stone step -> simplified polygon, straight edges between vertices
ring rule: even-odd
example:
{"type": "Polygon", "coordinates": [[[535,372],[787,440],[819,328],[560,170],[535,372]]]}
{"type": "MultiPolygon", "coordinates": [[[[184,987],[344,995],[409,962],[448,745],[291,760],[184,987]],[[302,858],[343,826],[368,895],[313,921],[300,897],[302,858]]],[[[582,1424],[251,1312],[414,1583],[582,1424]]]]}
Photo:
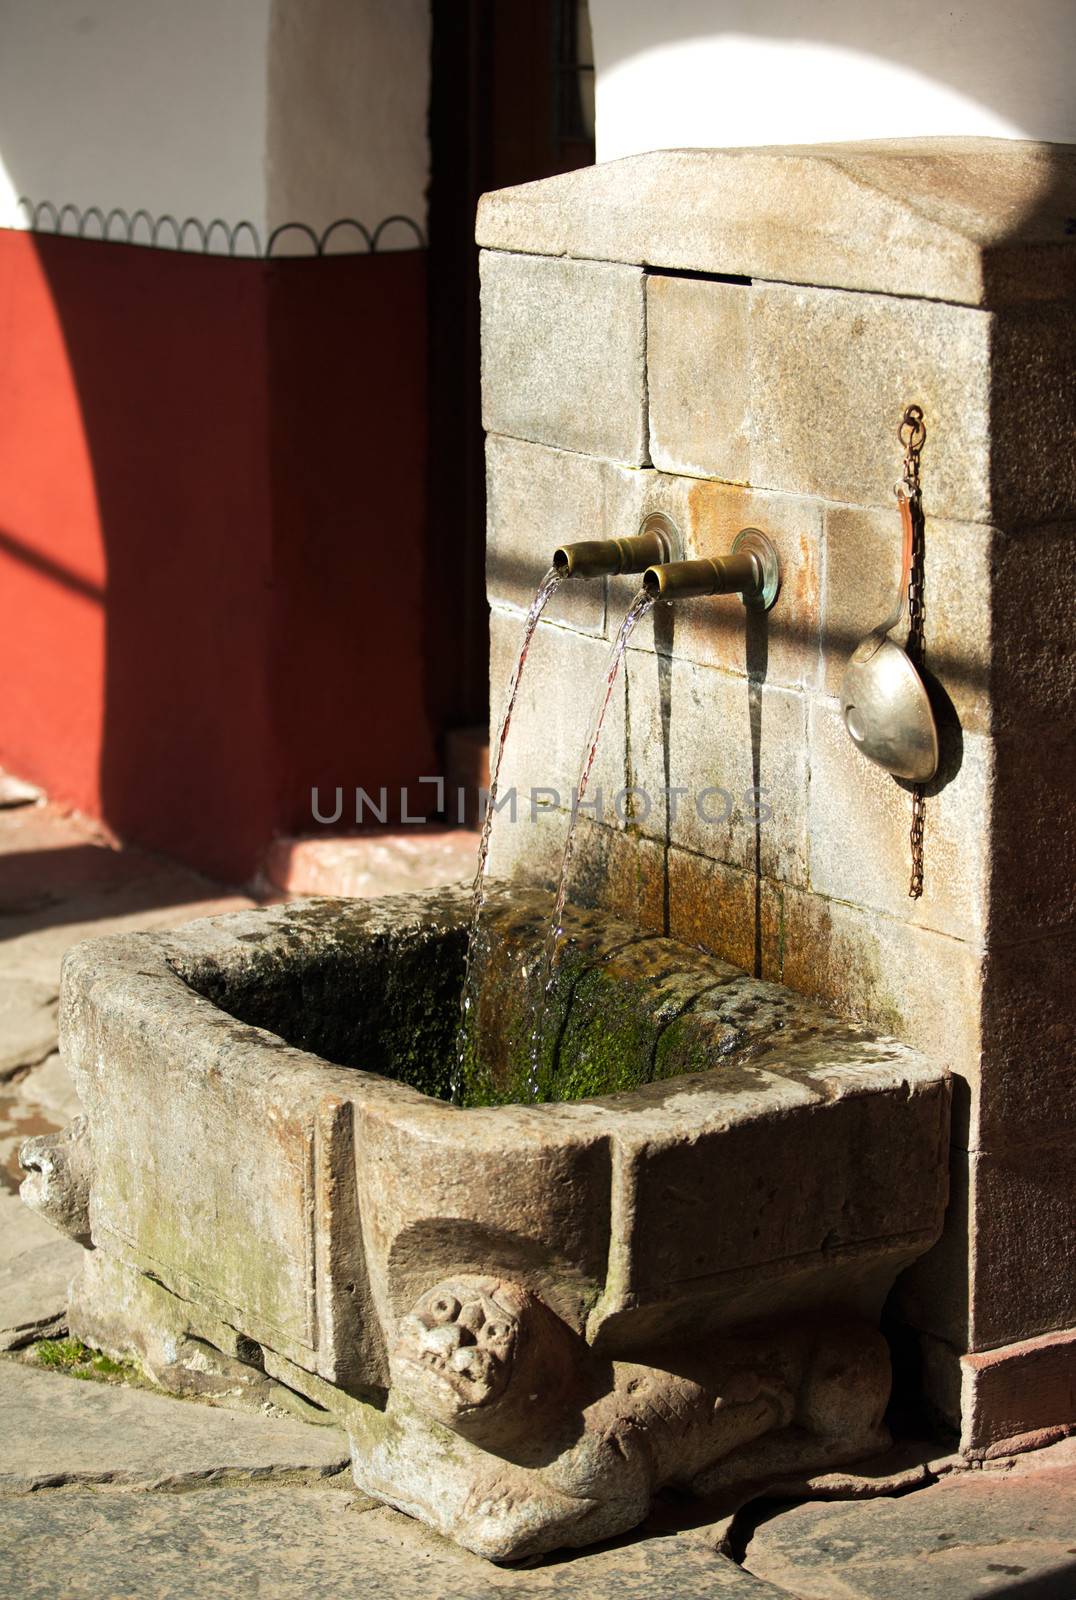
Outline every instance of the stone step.
{"type": "Polygon", "coordinates": [[[413,890],[430,889],[473,879],[477,863],[478,834],[475,830],[428,823],[372,830],[347,836],[306,836],[282,838],[272,843],[266,859],[263,873],[271,889],[291,895],[327,895],[351,898],[369,898],[413,890]]]}

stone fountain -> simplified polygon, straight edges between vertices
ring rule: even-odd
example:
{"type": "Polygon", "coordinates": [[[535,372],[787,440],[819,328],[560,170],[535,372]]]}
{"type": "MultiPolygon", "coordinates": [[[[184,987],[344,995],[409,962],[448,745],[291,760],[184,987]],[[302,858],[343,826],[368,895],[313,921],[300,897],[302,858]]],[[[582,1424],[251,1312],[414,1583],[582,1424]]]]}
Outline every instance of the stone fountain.
{"type": "Polygon", "coordinates": [[[890,1367],[876,1318],[895,1276],[938,1237],[945,1202],[948,1089],[943,1072],[912,1051],[698,951],[608,917],[577,913],[559,983],[555,1101],[521,1105],[510,1072],[535,999],[523,975],[543,934],[547,898],[509,891],[490,903],[495,953],[483,996],[499,1017],[506,1069],[470,1110],[447,1103],[470,896],[461,891],[364,902],[307,901],[195,922],[174,933],[127,936],[76,946],[65,964],[63,1038],[87,1117],[67,1141],[31,1145],[25,1198],[95,1245],[72,1296],[71,1329],[103,1349],[133,1351],[166,1377],[178,1346],[193,1340],[255,1367],[337,1416],[351,1433],[356,1483],[496,1560],[592,1541],[634,1526],[666,1483],[703,1490],[854,1459],[882,1448],[890,1367]]]}
{"type": "MultiPolygon", "coordinates": [[[[1067,1312],[1044,1289],[1006,1307],[965,1286],[969,1204],[983,1228],[983,1186],[1022,1182],[1006,1128],[1024,1092],[1006,1007],[1033,931],[1051,961],[1060,891],[1031,840],[1016,895],[996,841],[1012,805],[1005,738],[1056,788],[1057,774],[1019,743],[1039,660],[1071,689],[1045,592],[1020,597],[1039,623],[1035,641],[1010,647],[1005,575],[1030,546],[1050,573],[1072,558],[1047,521],[1076,514],[1076,479],[1043,446],[1067,427],[1061,285],[1073,253],[1053,238],[1058,204],[1049,151],[931,147],[662,153],[487,197],[480,212],[495,685],[554,545],[633,532],[647,512],[670,517],[689,557],[718,557],[745,525],[763,530],[781,554],[783,595],[767,617],[709,598],[655,611],[627,653],[616,726],[599,759],[605,788],[663,799],[585,822],[538,1103],[527,1102],[526,1051],[549,894],[583,735],[578,683],[597,678],[634,581],[604,578],[561,588],[539,628],[510,749],[513,787],[545,798],[496,830],[482,995],[490,1056],[465,1105],[449,1102],[470,901],[465,890],[364,902],[309,900],[76,947],[64,965],[62,1039],[87,1115],[65,1140],[31,1142],[25,1198],[92,1246],[71,1298],[71,1331],[106,1350],[134,1351],[167,1382],[191,1346],[283,1384],[348,1428],[356,1484],[496,1561],[586,1544],[634,1527],[665,1485],[705,1494],[851,1461],[883,1449],[890,1376],[882,1303],[923,1336],[929,1398],[960,1423],[967,1452],[1050,1421],[1051,1351],[1067,1312]],[[906,900],[907,792],[861,759],[839,723],[839,669],[894,587],[893,427],[911,399],[926,411],[930,661],[941,707],[942,770],[928,796],[924,895],[906,900]],[[1032,1363],[1038,1397],[992,1415],[969,1362],[1010,1340],[1010,1374],[1032,1363]],[[1015,406],[1037,426],[1034,450],[997,425],[997,406],[1015,406]],[[671,801],[673,786],[734,797],[722,814],[671,801]],[[1030,364],[1040,375],[1036,401],[1013,386],[1030,364]],[[998,907],[1010,917],[1015,954],[996,933],[998,907]],[[957,1199],[943,1230],[952,1159],[957,1199]]],[[[1046,1101],[1062,1103],[1043,1045],[1026,1038],[1046,1101]]],[[[1023,1132],[1046,1161],[1053,1134],[1039,1107],[1023,1132]]]]}

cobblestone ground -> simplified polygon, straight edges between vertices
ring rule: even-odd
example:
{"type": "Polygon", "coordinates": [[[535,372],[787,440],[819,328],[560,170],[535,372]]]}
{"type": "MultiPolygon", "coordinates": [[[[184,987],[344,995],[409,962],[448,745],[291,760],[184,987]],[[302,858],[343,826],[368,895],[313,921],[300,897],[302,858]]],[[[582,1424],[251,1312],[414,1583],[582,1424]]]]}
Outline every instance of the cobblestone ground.
{"type": "Polygon", "coordinates": [[[298,1420],[271,1403],[240,1412],[154,1393],[141,1374],[79,1347],[65,1337],[65,1288],[80,1260],[80,1247],[61,1237],[17,1200],[17,1147],[26,1135],[61,1128],[80,1109],[54,1033],[60,961],[68,944],[97,933],[165,925],[251,903],[138,850],[117,850],[85,821],[44,804],[4,803],[20,797],[0,777],[0,1440],[0,1595],[29,1600],[198,1600],[249,1593],[268,1600],[372,1595],[475,1600],[505,1591],[516,1597],[738,1597],[748,1600],[1076,1600],[1076,1439],[973,1471],[915,1448],[812,1486],[815,1499],[755,1501],[738,1510],[664,1500],[638,1534],[611,1546],[521,1569],[496,1569],[358,1494],[349,1481],[346,1438],[335,1429],[298,1420]]]}

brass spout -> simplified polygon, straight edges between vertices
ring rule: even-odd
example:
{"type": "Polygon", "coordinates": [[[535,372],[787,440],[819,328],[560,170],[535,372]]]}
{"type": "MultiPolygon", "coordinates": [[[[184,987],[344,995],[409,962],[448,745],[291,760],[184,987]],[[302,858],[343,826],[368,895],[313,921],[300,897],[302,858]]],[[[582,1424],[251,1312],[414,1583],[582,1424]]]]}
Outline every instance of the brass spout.
{"type": "Polygon", "coordinates": [[[662,513],[654,512],[645,517],[637,535],[568,544],[554,550],[553,565],[562,575],[588,578],[642,572],[652,564],[671,562],[680,544],[679,532],[672,520],[662,513]]]}
{"type": "Polygon", "coordinates": [[[745,529],[738,534],[730,554],[721,558],[659,563],[649,566],[643,574],[642,586],[651,596],[669,601],[704,596],[738,593],[747,606],[767,610],[776,600],[780,578],[777,553],[769,539],[757,529],[745,529]]]}
{"type": "Polygon", "coordinates": [[[644,573],[643,586],[653,597],[669,600],[730,593],[755,592],[762,586],[761,569],[756,557],[747,555],[715,559],[701,559],[651,566],[644,573]]]}

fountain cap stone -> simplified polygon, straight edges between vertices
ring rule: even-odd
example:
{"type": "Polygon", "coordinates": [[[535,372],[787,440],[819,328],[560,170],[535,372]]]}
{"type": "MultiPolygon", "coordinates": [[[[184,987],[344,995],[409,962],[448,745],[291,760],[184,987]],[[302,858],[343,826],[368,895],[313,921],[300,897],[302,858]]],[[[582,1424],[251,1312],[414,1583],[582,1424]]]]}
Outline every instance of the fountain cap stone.
{"type": "Polygon", "coordinates": [[[1076,146],[990,138],[921,138],[824,145],[665,150],[628,157],[488,194],[479,203],[475,239],[484,248],[926,298],[983,307],[1062,298],[1076,289],[1076,146]]]}

